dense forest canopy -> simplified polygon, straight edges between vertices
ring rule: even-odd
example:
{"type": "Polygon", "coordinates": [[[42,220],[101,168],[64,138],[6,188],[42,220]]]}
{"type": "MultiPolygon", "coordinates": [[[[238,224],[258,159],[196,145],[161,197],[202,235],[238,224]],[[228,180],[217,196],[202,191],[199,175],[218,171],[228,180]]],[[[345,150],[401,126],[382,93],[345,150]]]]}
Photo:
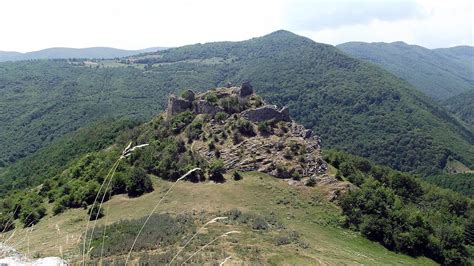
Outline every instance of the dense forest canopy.
{"type": "Polygon", "coordinates": [[[474,47],[464,46],[431,50],[420,46],[406,44],[402,42],[386,43],[374,43],[350,42],[336,46],[340,49],[354,57],[359,59],[366,60],[379,66],[404,79],[409,82],[422,92],[431,97],[441,100],[458,95],[464,92],[474,90],[474,47]]]}

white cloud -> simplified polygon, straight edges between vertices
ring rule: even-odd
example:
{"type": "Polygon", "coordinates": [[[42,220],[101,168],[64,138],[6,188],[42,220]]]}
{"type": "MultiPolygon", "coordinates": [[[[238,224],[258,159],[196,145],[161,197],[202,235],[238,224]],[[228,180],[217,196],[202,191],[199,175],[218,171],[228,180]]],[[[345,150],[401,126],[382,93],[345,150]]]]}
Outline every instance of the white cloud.
{"type": "Polygon", "coordinates": [[[300,31],[299,33],[309,37],[318,42],[337,44],[352,41],[377,42],[384,42],[403,41],[412,44],[416,44],[430,48],[445,47],[449,47],[459,45],[474,45],[474,36],[473,29],[474,17],[473,5],[470,0],[458,1],[439,1],[419,0],[418,3],[423,9],[423,16],[392,21],[388,20],[374,19],[367,23],[363,24],[348,25],[335,28],[329,28],[313,31],[300,31]]]}
{"type": "Polygon", "coordinates": [[[136,49],[154,46],[176,46],[201,42],[229,40],[242,40],[266,34],[279,29],[287,29],[312,38],[316,41],[334,44],[355,40],[364,41],[403,41],[430,47],[438,47],[465,44],[473,44],[473,8],[470,0],[451,1],[409,0],[380,2],[372,0],[338,0],[333,6],[326,0],[319,1],[301,0],[266,0],[262,1],[248,0],[234,1],[214,0],[132,0],[40,0],[1,0],[0,5],[0,50],[28,51],[60,46],[75,47],[108,46],[129,49],[136,49]]]}

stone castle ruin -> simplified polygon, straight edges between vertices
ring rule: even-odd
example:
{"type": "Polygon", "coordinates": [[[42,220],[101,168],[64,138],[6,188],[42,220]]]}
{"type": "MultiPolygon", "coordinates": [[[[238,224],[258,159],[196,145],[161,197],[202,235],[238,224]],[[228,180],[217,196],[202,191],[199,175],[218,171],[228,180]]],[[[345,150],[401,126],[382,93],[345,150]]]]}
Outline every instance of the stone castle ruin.
{"type": "Polygon", "coordinates": [[[213,89],[200,93],[196,93],[190,90],[186,91],[179,97],[174,95],[169,98],[166,113],[166,119],[171,119],[178,114],[187,111],[197,115],[204,114],[208,116],[195,116],[197,120],[203,121],[201,128],[202,132],[200,137],[189,140],[191,151],[195,156],[206,161],[221,160],[225,169],[229,171],[256,171],[266,173],[276,177],[290,180],[299,184],[306,182],[310,179],[319,184],[327,184],[332,187],[331,191],[341,190],[340,183],[334,177],[327,175],[327,164],[321,157],[321,139],[310,130],[290,119],[289,108],[285,107],[280,109],[273,105],[266,104],[254,91],[250,82],[245,82],[239,87],[228,86],[221,88],[213,89]],[[240,131],[239,125],[246,124],[246,131],[250,130],[251,134],[240,131]],[[221,116],[226,119],[216,119],[218,113],[226,113],[221,116]]]}
{"type": "MultiPolygon", "coordinates": [[[[254,95],[253,88],[249,82],[244,82],[241,87],[233,87],[216,89],[215,91],[197,94],[191,90],[184,92],[182,97],[180,97],[173,95],[169,97],[166,112],[166,117],[170,118],[179,113],[187,111],[191,111],[195,114],[205,114],[214,115],[219,112],[226,112],[226,110],[217,104],[208,100],[207,97],[210,93],[214,93],[218,99],[229,98],[235,99],[239,102],[245,101],[249,98],[254,95]]],[[[291,121],[288,108],[286,106],[279,111],[275,105],[267,105],[262,102],[262,106],[250,108],[246,110],[242,113],[243,117],[252,122],[258,122],[270,120],[283,121],[291,121]]]]}

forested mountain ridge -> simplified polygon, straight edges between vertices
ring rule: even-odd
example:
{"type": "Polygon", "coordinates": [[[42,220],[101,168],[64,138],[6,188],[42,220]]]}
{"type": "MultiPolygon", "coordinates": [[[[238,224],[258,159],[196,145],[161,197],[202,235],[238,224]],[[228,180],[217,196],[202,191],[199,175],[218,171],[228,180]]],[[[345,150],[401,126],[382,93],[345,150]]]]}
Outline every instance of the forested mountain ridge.
{"type": "Polygon", "coordinates": [[[258,93],[271,103],[289,106],[293,118],[321,135],[324,147],[334,147],[367,157],[400,170],[427,173],[441,171],[449,155],[471,167],[474,161],[473,133],[455,120],[438,105],[417,91],[406,82],[371,64],[349,57],[332,46],[317,43],[286,31],[278,31],[268,35],[240,42],[223,42],[191,45],[117,60],[84,60],[70,61],[62,60],[6,63],[0,64],[0,79],[4,96],[1,103],[5,111],[0,118],[2,125],[1,135],[6,152],[3,159],[12,162],[48,143],[51,135],[59,135],[104,116],[122,116],[146,119],[162,110],[167,94],[187,88],[191,88],[199,91],[218,86],[223,86],[229,82],[237,84],[244,80],[251,80],[258,93]],[[21,137],[12,132],[29,132],[21,137]],[[16,141],[15,147],[7,145],[16,141]]]}
{"type": "Polygon", "coordinates": [[[142,53],[153,52],[159,50],[166,49],[161,47],[155,47],[137,50],[128,50],[105,47],[76,48],[75,48],[57,47],[30,52],[22,53],[18,52],[14,52],[0,51],[0,62],[5,61],[33,60],[40,59],[58,59],[81,58],[97,59],[104,58],[104,59],[122,57],[134,55],[142,53]]]}
{"type": "Polygon", "coordinates": [[[449,48],[433,49],[432,50],[416,45],[409,45],[402,42],[382,43],[347,42],[336,47],[356,58],[369,61],[384,68],[394,74],[408,81],[421,91],[431,97],[442,100],[459,94],[466,91],[474,90],[474,47],[468,46],[461,46],[449,48]]]}
{"type": "Polygon", "coordinates": [[[462,120],[474,127],[474,90],[470,90],[459,95],[446,99],[442,103],[449,111],[462,120]]]}

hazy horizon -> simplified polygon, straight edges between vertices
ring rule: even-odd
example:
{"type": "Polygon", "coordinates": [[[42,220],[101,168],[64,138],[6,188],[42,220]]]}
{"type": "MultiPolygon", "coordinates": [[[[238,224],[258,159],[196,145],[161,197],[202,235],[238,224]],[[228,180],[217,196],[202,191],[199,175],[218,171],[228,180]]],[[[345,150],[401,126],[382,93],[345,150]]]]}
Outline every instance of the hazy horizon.
{"type": "MultiPolygon", "coordinates": [[[[161,46],[159,45],[134,49],[130,49],[118,47],[108,46],[99,46],[77,47],[66,47],[62,46],[54,47],[47,47],[36,50],[26,51],[21,52],[19,51],[12,51],[0,50],[0,52],[8,52],[25,54],[28,53],[37,52],[50,49],[85,49],[104,48],[121,50],[134,51],[146,50],[158,48],[156,49],[165,49],[178,47],[188,45],[199,44],[197,43],[190,43],[188,44],[184,44],[179,46],[169,47],[161,46]]],[[[336,44],[331,44],[329,45],[337,46],[344,43],[353,42],[376,43],[384,43],[388,44],[398,42],[403,42],[408,45],[415,45],[420,46],[422,45],[412,43],[408,43],[403,41],[383,42],[376,41],[372,42],[356,41],[349,41],[345,42],[336,44]]],[[[438,49],[458,47],[463,46],[474,47],[474,45],[460,44],[462,45],[456,45],[444,47],[440,47],[432,48],[424,47],[430,49],[438,49]]],[[[217,40],[216,41],[206,42],[200,44],[215,42],[224,42],[229,40],[217,40]]],[[[237,40],[231,41],[233,42],[245,41],[249,39],[237,40]]],[[[260,36],[256,36],[250,38],[266,36],[264,35],[260,36]]],[[[271,32],[267,33],[270,34],[271,32]]],[[[306,37],[308,36],[303,36],[306,37]]]]}

